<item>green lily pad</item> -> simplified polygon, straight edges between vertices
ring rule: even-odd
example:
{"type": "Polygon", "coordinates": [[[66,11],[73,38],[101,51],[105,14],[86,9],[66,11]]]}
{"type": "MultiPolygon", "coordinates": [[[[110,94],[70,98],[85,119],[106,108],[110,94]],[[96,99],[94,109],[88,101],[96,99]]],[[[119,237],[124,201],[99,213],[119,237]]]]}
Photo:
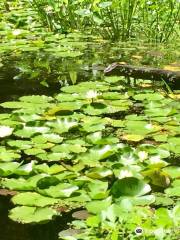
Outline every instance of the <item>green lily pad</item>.
{"type": "Polygon", "coordinates": [[[109,197],[103,200],[95,200],[90,202],[86,204],[86,209],[87,207],[88,212],[95,214],[99,214],[102,211],[107,209],[111,204],[111,198],[109,197]]]}
{"type": "Polygon", "coordinates": [[[114,182],[114,183],[111,189],[111,192],[114,197],[117,198],[121,196],[140,196],[144,195],[149,192],[151,191],[151,187],[143,181],[133,177],[125,177],[127,178],[120,179],[114,182]]]}
{"type": "Polygon", "coordinates": [[[56,199],[51,198],[43,196],[35,192],[26,192],[24,193],[20,193],[14,196],[11,200],[14,203],[12,204],[20,205],[36,207],[44,207],[58,203],[58,200],[56,199]]]}
{"type": "Polygon", "coordinates": [[[83,163],[88,165],[92,167],[94,166],[94,163],[101,160],[111,156],[115,154],[117,150],[117,145],[104,145],[101,147],[94,147],[89,150],[89,152],[83,153],[79,156],[78,157],[83,163]]]}
{"type": "Polygon", "coordinates": [[[52,128],[53,128],[53,132],[57,133],[61,133],[68,132],[70,129],[75,127],[78,126],[78,122],[74,119],[70,118],[58,118],[56,121],[52,122],[47,122],[46,124],[52,128]]]}
{"type": "Polygon", "coordinates": [[[63,141],[63,137],[62,137],[57,134],[49,133],[50,134],[46,133],[48,134],[39,135],[32,138],[32,141],[36,143],[44,143],[48,142],[57,143],[61,143],[63,141]]]}
{"type": "Polygon", "coordinates": [[[49,130],[49,128],[47,127],[29,127],[26,126],[22,129],[18,130],[14,132],[14,136],[15,135],[22,138],[29,138],[34,135],[34,134],[39,133],[43,134],[48,132],[49,130]]]}
{"type": "Polygon", "coordinates": [[[51,165],[53,166],[48,166],[48,164],[44,163],[42,164],[36,165],[34,168],[34,170],[38,172],[39,173],[46,173],[52,175],[50,174],[54,174],[64,171],[65,169],[62,165],[56,164],[51,165]]]}
{"type": "Polygon", "coordinates": [[[42,160],[45,161],[51,162],[52,161],[60,161],[66,159],[71,159],[72,157],[71,155],[65,152],[52,152],[48,153],[43,153],[37,154],[37,157],[42,160]]]}
{"type": "Polygon", "coordinates": [[[77,153],[86,152],[87,148],[86,150],[86,147],[84,147],[78,144],[63,144],[55,146],[51,149],[54,153],[71,153],[69,152],[73,153],[77,153]]]}
{"type": "Polygon", "coordinates": [[[180,197],[180,186],[175,186],[177,187],[167,188],[165,191],[165,192],[167,195],[172,197],[173,196],[180,197]]]}
{"type": "Polygon", "coordinates": [[[40,175],[37,175],[30,177],[27,179],[21,177],[19,178],[9,178],[11,179],[7,178],[3,179],[1,183],[2,186],[11,190],[15,190],[26,191],[34,190],[36,187],[37,183],[39,180],[39,179],[43,178],[43,175],[39,174],[40,175]]]}
{"type": "Polygon", "coordinates": [[[9,162],[15,160],[13,159],[18,159],[22,156],[20,154],[15,151],[11,150],[6,150],[5,148],[1,148],[0,151],[0,161],[3,162],[9,162]]]}
{"type": "Polygon", "coordinates": [[[82,108],[85,113],[91,115],[99,115],[107,113],[108,111],[107,105],[106,105],[102,103],[95,102],[87,105],[84,105],[83,108],[82,108]]]}
{"type": "Polygon", "coordinates": [[[102,168],[91,168],[91,170],[86,172],[86,176],[87,176],[93,179],[102,179],[104,178],[112,175],[112,171],[110,169],[101,167],[102,168]]]}
{"type": "Polygon", "coordinates": [[[170,176],[170,177],[174,179],[175,178],[179,178],[180,174],[180,167],[176,166],[170,166],[166,167],[162,170],[170,176]]]}
{"type": "Polygon", "coordinates": [[[52,220],[53,217],[58,215],[58,213],[53,209],[47,207],[41,208],[25,206],[19,206],[21,207],[16,207],[10,210],[9,214],[9,218],[14,221],[25,224],[32,223],[43,223],[52,220]]]}
{"type": "Polygon", "coordinates": [[[53,198],[66,198],[71,196],[73,192],[77,191],[79,189],[78,186],[73,185],[68,183],[59,183],[58,185],[54,186],[50,186],[49,188],[45,189],[40,189],[38,190],[40,194],[46,195],[53,198]]]}
{"type": "Polygon", "coordinates": [[[9,162],[7,163],[0,163],[0,176],[8,176],[14,173],[16,170],[21,164],[22,163],[14,162],[9,162]]]}
{"type": "Polygon", "coordinates": [[[15,147],[21,150],[28,149],[32,147],[32,142],[31,141],[23,140],[10,140],[6,143],[10,146],[13,147],[15,147]]]}
{"type": "Polygon", "coordinates": [[[146,99],[147,100],[152,101],[156,100],[160,100],[164,99],[164,96],[162,94],[158,93],[146,93],[142,94],[137,94],[132,97],[136,100],[140,100],[142,101],[146,99]]]}
{"type": "Polygon", "coordinates": [[[140,141],[144,139],[146,137],[142,135],[132,134],[126,134],[122,136],[122,139],[129,141],[139,142],[140,141]]]}
{"type": "Polygon", "coordinates": [[[48,96],[42,95],[32,95],[30,96],[24,96],[19,98],[20,101],[25,102],[33,103],[44,104],[45,102],[49,102],[53,101],[53,98],[48,96]]]}
{"type": "Polygon", "coordinates": [[[88,193],[91,198],[92,199],[96,200],[103,199],[107,198],[109,193],[108,188],[108,182],[102,181],[97,181],[96,179],[96,181],[88,183],[88,191],[89,189],[88,193]]]}
{"type": "Polygon", "coordinates": [[[37,155],[43,153],[45,153],[45,150],[36,148],[30,148],[32,149],[28,149],[24,151],[24,153],[31,156],[32,155],[37,155]]]}

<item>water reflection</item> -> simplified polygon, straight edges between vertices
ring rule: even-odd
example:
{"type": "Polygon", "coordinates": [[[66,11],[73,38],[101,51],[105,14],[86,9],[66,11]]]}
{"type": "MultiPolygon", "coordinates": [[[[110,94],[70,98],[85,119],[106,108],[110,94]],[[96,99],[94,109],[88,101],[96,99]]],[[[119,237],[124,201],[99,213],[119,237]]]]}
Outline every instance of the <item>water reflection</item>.
{"type": "MultiPolygon", "coordinates": [[[[176,62],[179,54],[175,49],[175,47],[165,49],[163,46],[152,46],[139,44],[125,43],[118,43],[114,44],[104,43],[89,43],[81,56],[75,58],[65,57],[57,57],[54,53],[41,51],[37,52],[26,52],[13,56],[3,56],[2,61],[2,65],[0,68],[0,102],[11,100],[15,100],[21,96],[26,95],[40,94],[51,95],[59,92],[60,87],[69,84],[74,84],[77,82],[91,80],[100,80],[103,76],[103,69],[109,64],[116,61],[123,62],[134,65],[147,65],[157,67],[161,67],[176,62]]],[[[70,220],[69,216],[57,219],[44,225],[24,225],[13,222],[7,217],[8,213],[8,210],[11,206],[8,199],[4,197],[0,197],[0,239],[3,240],[53,240],[57,240],[57,233],[64,229],[67,223],[67,219],[70,220]]]]}
{"type": "Polygon", "coordinates": [[[125,62],[129,64],[141,66],[141,65],[162,68],[167,64],[171,68],[171,64],[179,64],[177,61],[179,54],[175,46],[169,46],[168,48],[162,45],[155,46],[139,43],[113,43],[115,44],[96,42],[85,43],[83,54],[77,57],[60,57],[53,51],[44,51],[40,50],[36,52],[23,52],[19,54],[14,54],[13,56],[7,55],[9,56],[4,55],[1,60],[2,67],[0,69],[0,101],[14,100],[23,95],[41,94],[52,95],[58,92],[61,86],[87,80],[100,80],[102,77],[102,69],[109,64],[116,61],[121,62],[125,62]]]}
{"type": "Polygon", "coordinates": [[[11,221],[8,217],[8,210],[11,206],[12,207],[8,198],[6,197],[2,197],[1,195],[0,200],[0,239],[3,240],[53,240],[57,240],[58,238],[58,233],[64,229],[68,228],[67,225],[67,221],[71,221],[71,216],[70,214],[65,216],[56,218],[55,220],[50,222],[46,224],[37,225],[21,224],[11,221]]]}

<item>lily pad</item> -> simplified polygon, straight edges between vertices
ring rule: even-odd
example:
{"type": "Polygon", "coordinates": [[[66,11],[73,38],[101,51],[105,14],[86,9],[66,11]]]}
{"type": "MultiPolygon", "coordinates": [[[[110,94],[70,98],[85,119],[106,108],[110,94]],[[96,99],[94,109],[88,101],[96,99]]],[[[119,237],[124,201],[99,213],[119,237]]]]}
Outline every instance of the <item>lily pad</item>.
{"type": "Polygon", "coordinates": [[[149,192],[151,191],[151,187],[143,181],[133,177],[125,177],[127,178],[120,179],[114,182],[114,183],[111,189],[111,192],[114,197],[117,198],[121,196],[140,196],[144,195],[149,192]]]}
{"type": "Polygon", "coordinates": [[[20,193],[14,196],[11,200],[14,204],[19,205],[40,207],[44,207],[58,203],[58,200],[56,199],[51,198],[43,196],[35,192],[27,192],[23,193],[20,193]]]}
{"type": "Polygon", "coordinates": [[[13,220],[14,221],[25,224],[32,223],[43,223],[52,220],[53,217],[58,215],[58,213],[53,209],[47,207],[41,208],[25,206],[19,206],[21,207],[16,207],[10,210],[9,214],[9,218],[13,220]]]}

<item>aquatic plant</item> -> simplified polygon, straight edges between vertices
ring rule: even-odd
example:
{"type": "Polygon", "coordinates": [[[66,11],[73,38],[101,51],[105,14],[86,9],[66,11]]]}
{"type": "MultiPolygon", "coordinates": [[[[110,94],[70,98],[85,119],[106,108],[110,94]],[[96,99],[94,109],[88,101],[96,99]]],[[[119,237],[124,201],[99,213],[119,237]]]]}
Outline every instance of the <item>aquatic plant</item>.
{"type": "Polygon", "coordinates": [[[124,0],[120,1],[116,0],[108,1],[91,1],[87,0],[79,1],[80,0],[72,1],[62,1],[32,0],[32,5],[37,11],[44,25],[52,31],[58,31],[62,33],[67,33],[76,30],[87,30],[95,34],[98,33],[105,38],[116,40],[139,39],[143,39],[146,41],[161,42],[165,42],[179,34],[179,29],[178,25],[179,21],[180,6],[178,0],[154,0],[150,1],[144,0],[130,0],[128,1],[124,0]]]}
{"type": "Polygon", "coordinates": [[[75,85],[62,87],[61,92],[54,97],[36,95],[20,97],[18,101],[0,103],[1,108],[12,110],[0,115],[1,124],[0,131],[1,142],[0,153],[0,186],[14,195],[11,200],[15,207],[9,211],[9,216],[12,220],[23,223],[44,223],[61,214],[63,210],[76,212],[79,207],[86,211],[85,218],[77,214],[79,219],[71,223],[71,230],[64,231],[59,234],[60,239],[117,239],[121,237],[129,239],[136,238],[139,233],[144,237],[153,237],[157,239],[166,239],[167,235],[178,236],[179,214],[179,204],[177,199],[179,195],[179,168],[176,161],[180,154],[179,127],[179,108],[178,99],[168,97],[164,91],[155,92],[147,87],[127,89],[126,80],[122,77],[105,77],[103,81],[90,82],[83,82],[75,85]]]}

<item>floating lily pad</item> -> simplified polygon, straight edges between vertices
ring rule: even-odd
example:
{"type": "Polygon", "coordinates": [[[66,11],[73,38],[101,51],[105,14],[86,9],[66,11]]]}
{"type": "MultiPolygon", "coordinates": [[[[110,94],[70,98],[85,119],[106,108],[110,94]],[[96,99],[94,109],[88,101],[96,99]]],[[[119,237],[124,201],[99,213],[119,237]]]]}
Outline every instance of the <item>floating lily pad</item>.
{"type": "Polygon", "coordinates": [[[36,185],[39,179],[43,178],[43,175],[39,174],[40,175],[37,175],[30,177],[27,179],[21,177],[19,178],[9,178],[11,179],[6,178],[2,180],[1,184],[2,186],[11,190],[18,190],[22,191],[33,190],[36,188],[36,185]]]}
{"type": "Polygon", "coordinates": [[[21,207],[16,207],[10,210],[9,214],[9,218],[17,222],[26,224],[31,223],[41,223],[46,222],[50,220],[52,220],[53,217],[58,215],[56,211],[53,209],[47,207],[41,208],[32,207],[26,206],[19,206],[21,207]]]}
{"type": "Polygon", "coordinates": [[[67,183],[61,183],[55,186],[50,186],[49,188],[45,189],[40,189],[39,192],[40,193],[44,195],[46,195],[53,198],[66,198],[71,196],[71,194],[79,189],[77,186],[67,183]]]}
{"type": "Polygon", "coordinates": [[[150,186],[143,181],[133,177],[125,177],[127,178],[120,179],[116,181],[115,182],[112,187],[111,190],[112,195],[116,198],[120,197],[121,196],[140,196],[144,195],[149,192],[151,191],[151,190],[150,186]]]}
{"type": "Polygon", "coordinates": [[[17,168],[21,165],[21,163],[15,162],[9,162],[7,163],[0,163],[0,176],[8,176],[14,173],[17,168]]]}
{"type": "Polygon", "coordinates": [[[136,134],[125,134],[127,135],[123,135],[122,138],[123,139],[129,141],[139,142],[140,141],[144,139],[146,137],[142,135],[136,135],[138,134],[134,135],[136,134]]]}
{"type": "Polygon", "coordinates": [[[44,207],[58,203],[58,200],[56,199],[51,198],[43,196],[35,192],[27,192],[25,193],[20,193],[13,197],[11,200],[14,204],[19,205],[29,206],[38,207],[44,207]]]}

